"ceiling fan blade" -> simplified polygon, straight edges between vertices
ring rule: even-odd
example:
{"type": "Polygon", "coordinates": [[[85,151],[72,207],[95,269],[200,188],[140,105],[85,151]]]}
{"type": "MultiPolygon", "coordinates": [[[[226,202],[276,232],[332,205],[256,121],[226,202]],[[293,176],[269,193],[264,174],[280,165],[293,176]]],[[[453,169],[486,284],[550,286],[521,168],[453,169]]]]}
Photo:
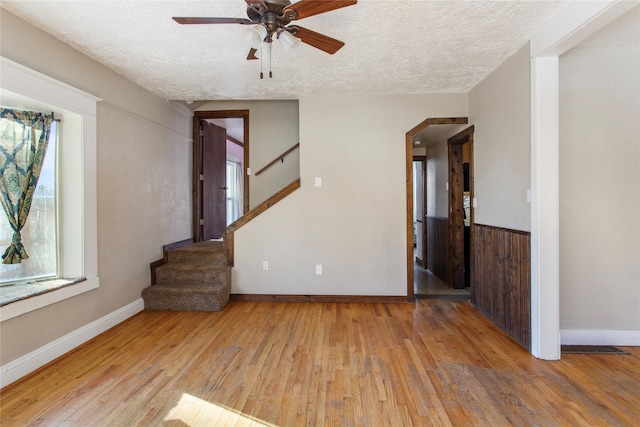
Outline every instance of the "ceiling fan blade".
{"type": "Polygon", "coordinates": [[[210,17],[173,17],[172,19],[176,22],[180,24],[235,24],[250,25],[255,24],[251,20],[242,18],[232,18],[210,17]]]}
{"type": "Polygon", "coordinates": [[[332,54],[336,53],[341,48],[345,45],[345,43],[327,36],[299,26],[290,26],[289,29],[294,29],[293,35],[301,39],[302,42],[321,50],[327,53],[332,54]]]}
{"type": "Polygon", "coordinates": [[[257,53],[257,49],[253,48],[251,48],[247,57],[247,60],[255,60],[260,59],[254,55],[257,53]]]}
{"type": "Polygon", "coordinates": [[[352,5],[356,4],[358,0],[301,0],[284,8],[284,12],[291,10],[296,13],[295,19],[301,19],[352,5]]]}

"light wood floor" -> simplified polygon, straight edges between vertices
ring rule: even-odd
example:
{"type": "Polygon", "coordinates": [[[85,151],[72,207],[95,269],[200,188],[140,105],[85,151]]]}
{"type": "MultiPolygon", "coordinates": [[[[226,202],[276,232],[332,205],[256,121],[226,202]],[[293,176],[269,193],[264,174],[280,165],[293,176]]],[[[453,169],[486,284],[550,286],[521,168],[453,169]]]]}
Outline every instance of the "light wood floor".
{"type": "Polygon", "coordinates": [[[417,298],[435,298],[448,296],[449,297],[459,297],[458,299],[462,300],[470,298],[470,288],[454,289],[448,284],[436,276],[429,270],[425,269],[415,261],[414,266],[414,293],[417,298]]]}
{"type": "Polygon", "coordinates": [[[565,355],[559,363],[537,360],[473,309],[468,302],[424,300],[415,304],[283,303],[231,302],[222,313],[185,313],[143,312],[1,392],[1,426],[208,426],[212,425],[345,426],[426,426],[431,425],[514,426],[598,426],[637,425],[640,420],[640,348],[627,348],[632,355],[565,355]]]}

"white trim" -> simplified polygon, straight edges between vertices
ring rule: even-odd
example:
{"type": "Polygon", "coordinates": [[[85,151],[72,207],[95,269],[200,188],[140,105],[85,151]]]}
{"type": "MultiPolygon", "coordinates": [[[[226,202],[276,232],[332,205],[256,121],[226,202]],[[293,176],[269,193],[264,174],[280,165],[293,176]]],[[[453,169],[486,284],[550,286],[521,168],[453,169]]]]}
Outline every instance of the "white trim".
{"type": "Polygon", "coordinates": [[[604,345],[627,346],[640,346],[640,330],[561,330],[561,343],[564,345],[604,345]]]}
{"type": "Polygon", "coordinates": [[[141,298],[76,330],[29,353],[0,367],[0,388],[8,385],[12,383],[79,346],[140,312],[144,310],[144,303],[141,298]]]}
{"type": "Polygon", "coordinates": [[[559,173],[558,169],[559,145],[559,56],[638,4],[638,1],[573,2],[546,25],[539,29],[530,39],[531,75],[531,222],[531,353],[538,358],[556,360],[560,358],[559,297],[559,206],[557,198],[559,194],[559,173]]]}
{"type": "Polygon", "coordinates": [[[530,39],[530,52],[532,57],[549,56],[559,56],[580,43],[595,32],[592,28],[600,29],[638,5],[640,1],[633,1],[601,0],[599,1],[585,1],[576,6],[572,4],[557,15],[546,25],[535,33],[530,39]]]}
{"type": "Polygon", "coordinates": [[[531,350],[533,355],[539,358],[550,360],[558,360],[560,356],[559,321],[559,139],[559,57],[540,57],[532,59],[531,65],[531,209],[531,350]]]}
{"type": "Polygon", "coordinates": [[[96,116],[96,102],[102,100],[95,96],[17,63],[4,57],[0,57],[1,75],[2,76],[1,85],[4,89],[56,106],[69,111],[84,115],[87,114],[96,116]]]}
{"type": "Polygon", "coordinates": [[[192,110],[188,107],[184,105],[179,101],[174,101],[168,100],[167,102],[169,106],[189,117],[193,118],[193,110],[192,110]]]}
{"type": "Polygon", "coordinates": [[[29,312],[37,310],[46,306],[81,294],[90,291],[99,287],[99,277],[94,277],[72,285],[66,286],[56,290],[43,294],[34,296],[8,304],[0,308],[0,323],[29,312]]]}

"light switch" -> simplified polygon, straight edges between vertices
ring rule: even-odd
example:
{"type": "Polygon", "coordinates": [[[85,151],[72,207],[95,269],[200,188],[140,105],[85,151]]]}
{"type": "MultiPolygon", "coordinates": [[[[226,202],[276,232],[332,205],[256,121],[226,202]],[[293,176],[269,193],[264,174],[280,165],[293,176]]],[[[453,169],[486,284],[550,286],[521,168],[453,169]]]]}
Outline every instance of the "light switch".
{"type": "Polygon", "coordinates": [[[247,172],[247,176],[250,176],[251,174],[251,168],[249,167],[248,166],[246,170],[247,172]]]}
{"type": "Polygon", "coordinates": [[[477,208],[477,198],[474,197],[473,200],[473,208],[477,208]]]}
{"type": "Polygon", "coordinates": [[[446,191],[450,190],[449,189],[449,184],[448,180],[445,184],[446,191]]]}
{"type": "Polygon", "coordinates": [[[269,262],[267,261],[263,261],[263,270],[269,270],[269,262]]]}
{"type": "Polygon", "coordinates": [[[320,177],[315,177],[315,187],[322,187],[322,178],[320,177]]]}
{"type": "Polygon", "coordinates": [[[316,274],[318,275],[322,275],[323,273],[323,268],[322,264],[317,264],[316,267],[316,274]]]}

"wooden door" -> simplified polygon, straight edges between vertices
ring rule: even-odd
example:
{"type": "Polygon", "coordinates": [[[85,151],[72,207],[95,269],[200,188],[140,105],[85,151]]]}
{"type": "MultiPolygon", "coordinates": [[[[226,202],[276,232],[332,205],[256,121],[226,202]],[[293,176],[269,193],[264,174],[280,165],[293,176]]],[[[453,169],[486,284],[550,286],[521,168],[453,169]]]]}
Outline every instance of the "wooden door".
{"type": "MultiPolygon", "coordinates": [[[[451,284],[453,289],[461,289],[465,287],[465,268],[469,269],[471,292],[473,297],[473,258],[469,253],[469,261],[467,266],[465,260],[465,235],[464,218],[465,214],[463,202],[464,196],[464,175],[463,144],[469,144],[470,157],[469,162],[469,192],[471,200],[473,200],[473,140],[474,126],[471,126],[456,135],[448,139],[449,155],[449,242],[450,249],[449,257],[451,284]]],[[[470,234],[472,234],[474,222],[473,208],[470,208],[470,234]]],[[[472,254],[473,241],[467,242],[472,254]]]]}
{"type": "Polygon", "coordinates": [[[464,266],[465,268],[464,255],[464,220],[463,197],[464,193],[463,178],[463,169],[462,144],[449,144],[449,218],[450,240],[450,250],[451,284],[453,289],[463,289],[465,286],[464,266]]]}
{"type": "Polygon", "coordinates": [[[202,213],[203,225],[202,234],[203,240],[217,239],[221,238],[226,228],[226,129],[202,120],[201,124],[203,140],[202,145],[202,213]]]}

